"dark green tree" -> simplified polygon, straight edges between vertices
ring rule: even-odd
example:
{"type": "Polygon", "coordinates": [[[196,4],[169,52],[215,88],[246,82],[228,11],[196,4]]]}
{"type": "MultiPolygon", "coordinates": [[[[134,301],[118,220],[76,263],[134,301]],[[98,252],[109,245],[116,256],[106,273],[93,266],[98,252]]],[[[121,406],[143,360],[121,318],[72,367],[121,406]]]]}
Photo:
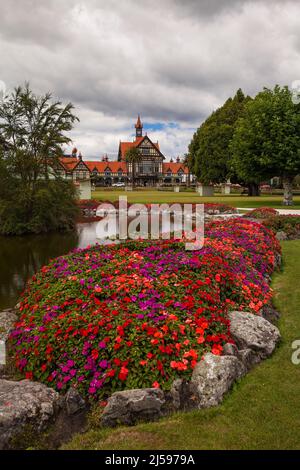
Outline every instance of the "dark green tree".
{"type": "Polygon", "coordinates": [[[234,97],[227,100],[224,105],[212,113],[209,117],[197,130],[189,146],[188,159],[189,166],[191,170],[203,184],[207,184],[224,182],[230,178],[235,179],[235,173],[231,164],[232,152],[231,154],[230,144],[234,131],[237,120],[242,116],[245,105],[251,98],[245,96],[240,88],[234,97]]]}
{"type": "Polygon", "coordinates": [[[284,189],[283,205],[289,205],[293,204],[292,191],[293,179],[300,173],[300,104],[294,104],[290,90],[286,87],[277,86],[272,90],[266,88],[256,96],[254,100],[247,103],[243,117],[238,121],[230,147],[233,155],[232,163],[239,177],[249,181],[260,181],[277,176],[282,178],[284,189]]]}
{"type": "Polygon", "coordinates": [[[64,106],[58,101],[53,101],[50,94],[39,96],[35,95],[27,84],[23,87],[18,87],[0,103],[0,232],[9,234],[29,232],[35,232],[69,228],[73,225],[76,212],[76,192],[72,183],[60,180],[56,172],[58,159],[63,153],[63,145],[72,142],[66,133],[71,130],[77,118],[73,113],[73,107],[71,103],[64,106]]]}
{"type": "Polygon", "coordinates": [[[125,160],[130,164],[132,171],[132,186],[135,187],[136,179],[136,168],[138,164],[142,159],[142,155],[140,151],[137,147],[132,147],[127,150],[125,156],[125,160]]]}

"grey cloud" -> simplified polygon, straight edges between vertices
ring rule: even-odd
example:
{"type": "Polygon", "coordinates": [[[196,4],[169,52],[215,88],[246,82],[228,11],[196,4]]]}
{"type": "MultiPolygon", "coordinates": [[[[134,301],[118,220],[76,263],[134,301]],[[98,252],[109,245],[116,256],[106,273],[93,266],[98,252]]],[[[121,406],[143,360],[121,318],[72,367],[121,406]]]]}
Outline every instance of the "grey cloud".
{"type": "Polygon", "coordinates": [[[119,140],[133,133],[133,122],[138,112],[147,121],[178,122],[177,132],[167,127],[155,135],[162,141],[168,154],[184,153],[194,130],[207,115],[240,87],[247,93],[254,94],[264,86],[272,86],[276,83],[289,84],[300,77],[300,1],[238,0],[225,1],[167,0],[159,2],[151,0],[39,0],[0,0],[0,78],[11,88],[28,80],[38,94],[49,90],[63,101],[72,101],[81,120],[72,134],[77,146],[94,156],[105,152],[114,153],[119,140]]]}

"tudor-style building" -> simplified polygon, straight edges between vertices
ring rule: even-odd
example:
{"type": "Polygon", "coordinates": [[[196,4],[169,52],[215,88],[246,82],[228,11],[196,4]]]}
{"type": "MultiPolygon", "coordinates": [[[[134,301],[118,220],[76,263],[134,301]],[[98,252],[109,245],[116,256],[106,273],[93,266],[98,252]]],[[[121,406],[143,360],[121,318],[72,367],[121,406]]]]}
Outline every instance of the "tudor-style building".
{"type": "MultiPolygon", "coordinates": [[[[154,143],[147,135],[143,135],[143,125],[139,115],[135,125],[136,133],[135,140],[132,142],[119,142],[118,161],[122,162],[126,162],[126,152],[131,148],[137,148],[141,154],[141,160],[135,164],[135,174],[136,184],[140,186],[154,186],[162,181],[163,173],[163,162],[165,158],[160,149],[158,141],[154,143]]],[[[132,177],[132,162],[127,162],[128,170],[128,176],[131,181],[132,177]]]]}
{"type": "Polygon", "coordinates": [[[138,148],[141,153],[141,160],[136,164],[135,178],[137,186],[150,186],[165,185],[169,186],[178,185],[188,185],[193,182],[194,178],[190,175],[187,166],[177,157],[175,163],[172,159],[167,163],[165,157],[162,153],[158,142],[153,142],[148,135],[143,135],[143,126],[139,115],[135,125],[136,133],[135,139],[131,142],[119,142],[118,161],[109,161],[108,156],[102,157],[102,161],[89,161],[83,160],[80,152],[77,157],[77,149],[74,148],[71,155],[65,155],[60,159],[58,168],[56,168],[56,172],[65,178],[70,178],[76,182],[90,179],[99,186],[111,186],[112,184],[121,182],[127,185],[132,183],[132,163],[126,161],[126,152],[133,147],[138,148]]]}

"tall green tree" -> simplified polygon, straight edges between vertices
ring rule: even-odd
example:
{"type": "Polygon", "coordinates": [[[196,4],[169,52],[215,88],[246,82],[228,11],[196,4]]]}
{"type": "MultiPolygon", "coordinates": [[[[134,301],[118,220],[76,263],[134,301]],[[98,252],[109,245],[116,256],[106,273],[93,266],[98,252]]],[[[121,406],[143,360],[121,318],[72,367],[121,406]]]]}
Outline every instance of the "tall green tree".
{"type": "Polygon", "coordinates": [[[277,176],[283,179],[284,192],[283,205],[293,205],[292,188],[293,180],[300,171],[300,104],[293,104],[291,91],[286,87],[277,86],[272,90],[266,88],[256,96],[254,100],[247,103],[243,117],[238,121],[230,147],[233,155],[233,165],[239,177],[249,180],[259,181],[277,176]]]}
{"type": "Polygon", "coordinates": [[[74,114],[72,104],[63,105],[58,101],[53,101],[50,93],[43,96],[38,96],[33,93],[28,84],[23,87],[18,87],[0,103],[0,233],[17,233],[45,231],[58,228],[66,228],[73,224],[76,208],[75,200],[76,192],[72,184],[65,181],[61,181],[56,173],[58,159],[63,153],[63,146],[72,142],[67,133],[78,119],[74,114]]]}
{"type": "Polygon", "coordinates": [[[188,162],[191,170],[203,184],[207,184],[224,182],[230,178],[234,179],[235,175],[231,164],[232,152],[231,154],[230,144],[234,131],[236,123],[243,113],[245,105],[250,99],[250,97],[246,97],[240,88],[234,97],[227,100],[222,107],[213,112],[199,128],[194,135],[189,147],[188,158],[188,162]]]}
{"type": "Polygon", "coordinates": [[[125,157],[126,162],[130,163],[131,164],[132,172],[132,186],[135,187],[136,179],[136,167],[138,164],[142,159],[142,155],[139,149],[135,147],[131,147],[133,148],[129,148],[126,152],[125,157]]]}

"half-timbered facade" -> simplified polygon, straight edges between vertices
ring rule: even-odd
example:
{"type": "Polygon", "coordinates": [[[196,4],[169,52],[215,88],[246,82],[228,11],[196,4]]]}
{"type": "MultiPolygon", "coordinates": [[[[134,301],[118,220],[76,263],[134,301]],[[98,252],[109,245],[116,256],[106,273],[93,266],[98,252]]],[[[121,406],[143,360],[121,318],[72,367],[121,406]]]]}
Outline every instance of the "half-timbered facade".
{"type": "Polygon", "coordinates": [[[126,154],[129,149],[134,147],[138,149],[141,155],[140,160],[135,163],[135,184],[138,186],[181,185],[189,185],[193,180],[186,165],[177,157],[176,161],[171,160],[167,162],[165,157],[162,153],[158,142],[153,142],[148,135],[143,135],[143,125],[139,115],[135,126],[136,132],[135,139],[131,142],[119,142],[118,161],[110,161],[107,156],[102,157],[102,161],[84,161],[80,153],[77,157],[77,149],[73,150],[71,155],[65,156],[60,159],[59,168],[55,169],[62,177],[72,179],[75,181],[90,179],[97,185],[102,186],[110,186],[116,183],[123,183],[127,185],[132,183],[133,173],[132,163],[126,160],[126,154]]]}

